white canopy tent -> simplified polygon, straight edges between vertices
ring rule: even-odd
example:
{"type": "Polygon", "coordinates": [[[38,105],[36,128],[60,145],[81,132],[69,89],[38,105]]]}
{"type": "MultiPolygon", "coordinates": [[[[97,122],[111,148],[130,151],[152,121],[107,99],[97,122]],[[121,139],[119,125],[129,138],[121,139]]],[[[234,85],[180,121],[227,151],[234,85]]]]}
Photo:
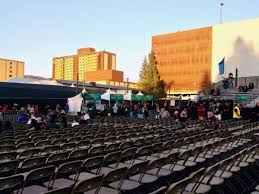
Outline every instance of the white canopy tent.
{"type": "Polygon", "coordinates": [[[107,89],[105,93],[101,95],[101,99],[110,101],[110,95],[112,94],[116,94],[116,93],[109,89],[108,90],[107,89]]]}
{"type": "Polygon", "coordinates": [[[131,101],[131,93],[128,93],[123,95],[123,99],[126,100],[131,101]]]}
{"type": "Polygon", "coordinates": [[[143,92],[142,94],[140,90],[137,95],[139,95],[143,96],[143,92]]]}

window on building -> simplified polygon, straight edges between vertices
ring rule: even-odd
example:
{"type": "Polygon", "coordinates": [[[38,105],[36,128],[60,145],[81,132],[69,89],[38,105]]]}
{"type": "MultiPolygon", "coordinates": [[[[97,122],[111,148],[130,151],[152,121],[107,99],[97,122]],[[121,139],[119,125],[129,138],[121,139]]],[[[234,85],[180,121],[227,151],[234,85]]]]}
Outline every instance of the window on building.
{"type": "Polygon", "coordinates": [[[9,63],[12,64],[12,62],[9,63]]]}
{"type": "Polygon", "coordinates": [[[13,75],[9,75],[10,79],[12,76],[13,75]]]}

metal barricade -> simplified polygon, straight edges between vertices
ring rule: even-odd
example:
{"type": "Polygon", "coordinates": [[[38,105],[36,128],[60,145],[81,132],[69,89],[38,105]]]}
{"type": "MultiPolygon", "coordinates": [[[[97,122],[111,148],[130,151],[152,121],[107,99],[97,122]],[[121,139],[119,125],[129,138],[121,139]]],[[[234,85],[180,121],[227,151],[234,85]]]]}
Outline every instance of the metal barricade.
{"type": "Polygon", "coordinates": [[[18,121],[18,116],[17,111],[8,111],[4,113],[2,112],[0,112],[0,120],[3,126],[4,125],[5,125],[6,122],[14,123],[18,121]]]}

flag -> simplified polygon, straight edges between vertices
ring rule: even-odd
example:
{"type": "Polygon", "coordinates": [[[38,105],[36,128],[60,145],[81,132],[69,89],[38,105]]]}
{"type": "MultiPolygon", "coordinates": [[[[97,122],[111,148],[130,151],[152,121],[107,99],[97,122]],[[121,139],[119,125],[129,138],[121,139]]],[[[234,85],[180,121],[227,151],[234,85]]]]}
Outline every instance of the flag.
{"type": "Polygon", "coordinates": [[[225,60],[225,56],[218,65],[219,65],[219,75],[220,75],[224,74],[224,70],[225,60]]]}

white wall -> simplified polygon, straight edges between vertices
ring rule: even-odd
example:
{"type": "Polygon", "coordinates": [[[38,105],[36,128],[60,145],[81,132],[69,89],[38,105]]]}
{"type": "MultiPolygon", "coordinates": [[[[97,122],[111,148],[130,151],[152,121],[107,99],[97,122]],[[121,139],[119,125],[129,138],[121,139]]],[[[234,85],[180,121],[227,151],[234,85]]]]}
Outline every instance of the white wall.
{"type": "Polygon", "coordinates": [[[239,22],[229,23],[213,26],[212,33],[212,82],[216,82],[220,80],[218,64],[225,56],[225,72],[224,77],[227,77],[229,73],[235,73],[235,68],[238,68],[239,72],[239,76],[252,76],[259,75],[259,18],[253,19],[239,22]]]}

